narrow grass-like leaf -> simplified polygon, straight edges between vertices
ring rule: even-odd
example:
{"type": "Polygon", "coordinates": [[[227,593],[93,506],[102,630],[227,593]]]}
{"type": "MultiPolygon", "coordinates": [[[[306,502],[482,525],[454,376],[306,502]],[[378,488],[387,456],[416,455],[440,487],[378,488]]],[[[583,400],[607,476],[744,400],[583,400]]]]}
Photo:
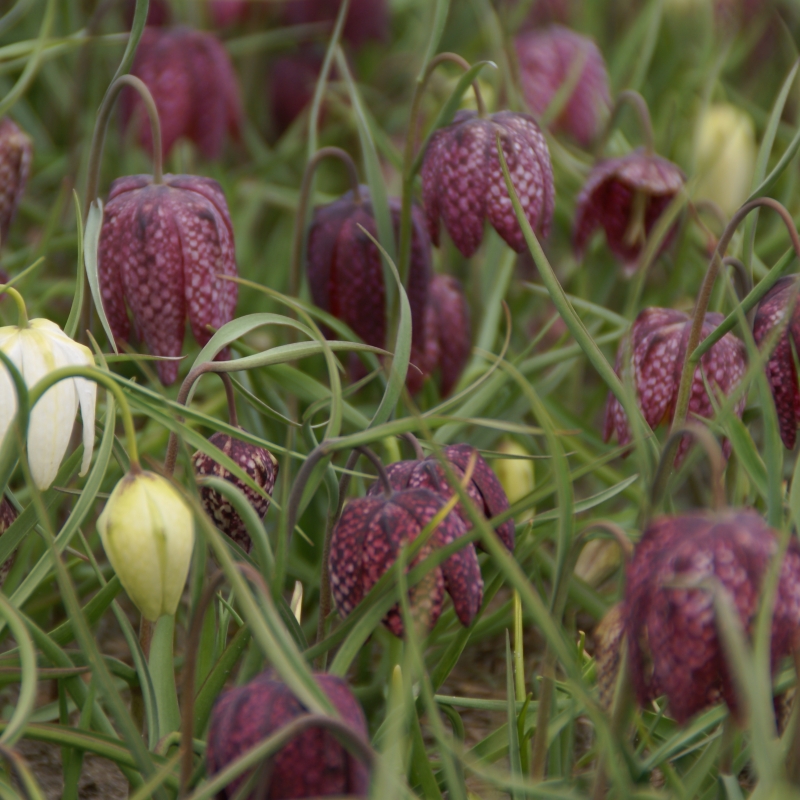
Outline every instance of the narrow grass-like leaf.
{"type": "Polygon", "coordinates": [[[103,202],[99,198],[92,201],[86,222],[83,246],[85,269],[95,308],[110,345],[116,354],[119,354],[118,348],[104,309],[99,283],[98,262],[98,253],[99,241],[103,218],[103,202]]]}

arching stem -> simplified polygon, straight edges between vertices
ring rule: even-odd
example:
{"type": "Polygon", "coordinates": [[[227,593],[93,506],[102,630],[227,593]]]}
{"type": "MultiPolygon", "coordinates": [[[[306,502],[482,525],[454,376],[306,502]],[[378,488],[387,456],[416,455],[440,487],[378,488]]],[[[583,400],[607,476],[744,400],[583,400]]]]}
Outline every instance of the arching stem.
{"type": "Polygon", "coordinates": [[[223,383],[225,390],[230,424],[235,427],[239,427],[234,388],[233,383],[228,373],[221,372],[216,374],[218,374],[223,383]]]}
{"type": "Polygon", "coordinates": [[[417,460],[424,460],[426,456],[417,437],[412,432],[405,432],[400,434],[400,438],[404,439],[410,443],[414,451],[417,460]]]}
{"type": "Polygon", "coordinates": [[[360,204],[362,200],[357,170],[351,156],[341,148],[331,146],[320,148],[309,161],[304,172],[294,224],[289,293],[293,298],[298,295],[300,284],[301,265],[309,203],[313,180],[317,167],[322,160],[329,157],[334,157],[340,160],[346,168],[356,204],[360,204]]]}
{"type": "Polygon", "coordinates": [[[736,278],[736,287],[738,299],[741,301],[752,291],[753,287],[752,278],[747,268],[740,259],[730,256],[726,256],[723,260],[723,266],[728,266],[733,267],[736,278]]]}
{"type": "Polygon", "coordinates": [[[369,448],[365,446],[360,446],[355,449],[369,459],[375,468],[382,486],[385,496],[390,497],[394,493],[384,466],[377,454],[369,448]]]}
{"type": "MultiPolygon", "coordinates": [[[[175,402],[181,405],[186,405],[188,397],[196,381],[205,373],[213,370],[213,362],[205,362],[192,369],[187,375],[182,384],[175,402]]],[[[173,430],[170,434],[166,451],[164,465],[164,471],[167,476],[171,476],[174,472],[177,460],[178,440],[178,436],[173,430]]],[[[184,420],[180,418],[181,423],[184,420]]]]}
{"type": "Polygon", "coordinates": [[[18,322],[17,324],[19,328],[27,328],[29,323],[25,301],[21,294],[14,288],[10,286],[2,286],[0,289],[1,291],[10,295],[14,301],[17,307],[18,317],[18,322]]]}
{"type": "Polygon", "coordinates": [[[653,127],[648,107],[646,102],[640,93],[634,90],[624,90],[617,95],[616,101],[608,120],[605,132],[599,139],[597,153],[601,152],[616,124],[623,108],[627,105],[633,107],[639,120],[640,128],[644,141],[644,150],[647,155],[651,155],[655,152],[653,127]]]}

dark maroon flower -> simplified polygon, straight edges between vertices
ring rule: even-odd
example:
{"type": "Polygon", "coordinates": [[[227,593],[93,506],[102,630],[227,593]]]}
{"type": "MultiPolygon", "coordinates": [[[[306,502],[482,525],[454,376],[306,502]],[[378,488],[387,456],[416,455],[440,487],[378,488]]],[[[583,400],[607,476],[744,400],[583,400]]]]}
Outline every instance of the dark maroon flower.
{"type": "Polygon", "coordinates": [[[607,70],[603,56],[594,41],[565,27],[555,25],[545,29],[526,32],[514,39],[519,64],[521,85],[526,102],[536,116],[541,116],[550,106],[555,95],[567,81],[574,82],[574,87],[561,112],[550,125],[553,131],[566,133],[587,148],[604,127],[610,108],[611,102],[607,70]]]}
{"type": "MultiPolygon", "coordinates": [[[[712,593],[702,588],[679,588],[674,585],[682,581],[697,582],[713,577],[726,589],[743,626],[749,634],[758,609],[763,578],[770,560],[779,549],[775,534],[754,511],[732,510],[716,513],[701,511],[678,516],[658,518],[647,528],[628,567],[625,600],[626,631],[632,676],[640,704],[666,694],[671,713],[680,724],[706,707],[724,699],[735,715],[740,711],[733,681],[718,635],[712,593]]],[[[800,644],[800,544],[792,537],[781,570],[773,615],[771,651],[773,667],[800,644]]]]}
{"type": "MultiPolygon", "coordinates": [[[[309,285],[314,303],[351,327],[366,344],[385,348],[387,331],[383,269],[379,250],[359,225],[377,239],[377,229],[367,188],[360,186],[361,202],[357,201],[351,191],[331,204],[316,209],[309,233],[306,262],[309,285]]],[[[421,211],[412,207],[412,242],[410,266],[406,289],[411,307],[412,325],[412,363],[421,358],[424,351],[425,314],[431,271],[430,244],[421,211]]],[[[390,199],[390,208],[396,237],[399,233],[400,200],[390,199]]],[[[351,372],[358,376],[360,363],[355,357],[351,362],[351,372]]]]}
{"type": "MultiPolygon", "coordinates": [[[[309,712],[273,672],[267,670],[245,685],[223,692],[215,703],[210,722],[206,754],[207,772],[212,777],[254,746],[276,732],[294,719],[309,712]]],[[[322,728],[310,728],[301,733],[274,756],[267,795],[268,800],[292,800],[302,798],[344,795],[366,797],[369,786],[369,776],[366,768],[348,752],[332,733],[322,728]]],[[[315,674],[315,680],[331,701],[343,721],[367,742],[368,734],[364,713],[344,679],[328,674],[315,674]]],[[[218,800],[231,800],[252,772],[235,779],[217,795],[218,800]]],[[[254,792],[247,797],[251,800],[256,797],[254,792]]]]}
{"type": "MultiPolygon", "coordinates": [[[[179,138],[185,136],[194,142],[204,157],[212,159],[220,157],[227,132],[237,138],[241,126],[242,112],[238,83],[231,61],[220,41],[211,34],[182,27],[170,28],[146,28],[139,44],[131,72],[145,83],[152,94],[157,107],[162,129],[162,149],[165,157],[179,138]]],[[[133,120],[143,146],[152,152],[151,132],[143,104],[136,92],[126,87],[122,94],[122,115],[125,126],[133,120]]]]}
{"type": "MultiPolygon", "coordinates": [[[[627,273],[635,272],[645,242],[659,218],[684,184],[684,175],[676,165],[665,159],[639,150],[623,157],[599,162],[593,169],[576,202],[574,244],[577,255],[581,257],[591,236],[598,227],[604,228],[609,249],[622,261],[627,273]]],[[[660,252],[666,249],[677,231],[677,222],[663,239],[660,252]]]]}
{"type": "MultiPolygon", "coordinates": [[[[337,608],[345,617],[352,612],[377,581],[394,563],[402,546],[411,544],[446,503],[444,496],[427,489],[409,489],[350,500],[332,534],[329,567],[331,587],[337,608]]],[[[470,625],[482,602],[483,584],[474,544],[469,543],[436,567],[417,585],[409,587],[410,603],[415,618],[431,629],[441,614],[445,590],[451,595],[457,616],[464,626],[470,625]]],[[[465,534],[467,530],[458,514],[447,515],[408,566],[413,566],[425,559],[434,549],[447,545],[465,534]]],[[[383,619],[383,624],[397,636],[402,636],[404,628],[399,606],[395,605],[383,619]]]]}
{"type": "Polygon", "coordinates": [[[455,277],[439,274],[431,280],[429,301],[433,314],[438,342],[438,358],[436,362],[440,370],[440,393],[442,397],[448,396],[459,379],[471,353],[471,334],[470,311],[461,283],[455,277]]]}
{"type": "MultiPolygon", "coordinates": [[[[800,394],[792,349],[800,350],[800,310],[795,302],[788,325],[780,336],[766,366],[767,377],[774,397],[782,441],[789,450],[794,448],[798,424],[800,420],[800,394]]],[[[761,300],[754,319],[753,330],[755,341],[760,346],[773,328],[783,320],[787,312],[787,307],[796,291],[797,276],[788,276],[779,279],[761,300]]]]}
{"type": "MultiPolygon", "coordinates": [[[[489,465],[471,445],[462,443],[443,447],[443,456],[449,463],[458,479],[462,479],[474,453],[476,457],[471,479],[466,487],[467,493],[488,520],[509,509],[509,501],[501,483],[489,465]]],[[[456,493],[451,488],[443,468],[434,455],[424,459],[395,462],[385,468],[392,488],[399,492],[408,489],[428,489],[448,500],[456,493]]],[[[509,519],[496,528],[497,535],[510,552],[514,552],[515,526],[513,519],[509,519]]],[[[455,506],[451,515],[457,515],[461,520],[466,531],[472,528],[470,517],[460,503],[455,506]]],[[[382,490],[380,483],[374,483],[368,491],[368,496],[378,496],[382,490]]]]}
{"type": "MultiPolygon", "coordinates": [[[[386,0],[351,0],[343,32],[344,39],[357,48],[370,40],[386,41],[389,35],[389,12],[386,0]]],[[[339,11],[341,0],[294,0],[283,4],[283,14],[285,23],[294,25],[324,22],[334,22],[339,11]]]]}
{"type": "Polygon", "coordinates": [[[32,140],[10,118],[4,117],[0,122],[0,244],[5,244],[9,229],[15,215],[29,175],[32,156],[32,140]]]}
{"type": "MultiPolygon", "coordinates": [[[[615,367],[618,376],[632,369],[632,380],[642,414],[650,427],[655,428],[662,422],[671,422],[674,414],[681,373],[691,326],[691,318],[683,312],[661,308],[645,308],[636,318],[629,334],[630,346],[625,340],[620,344],[615,367]],[[622,362],[629,345],[632,363],[622,362]]],[[[729,395],[740,382],[746,369],[746,354],[744,344],[731,333],[726,333],[702,358],[694,373],[688,409],[690,414],[711,419],[714,415],[713,405],[705,387],[704,379],[714,391],[729,395]]],[[[615,429],[620,444],[625,445],[631,441],[627,417],[615,395],[609,394],[605,420],[604,440],[608,441],[615,429]]],[[[701,340],[709,335],[724,318],[719,313],[707,313],[702,327],[701,340]]],[[[690,439],[684,436],[675,461],[680,463],[690,444],[690,439]]],[[[736,404],[734,411],[740,418],[746,401],[743,396],[736,404]]],[[[729,455],[731,445],[726,441],[722,449],[729,455]]]]}
{"type": "Polygon", "coordinates": [[[323,54],[315,47],[304,47],[295,52],[276,59],[270,68],[267,85],[272,116],[277,134],[282,135],[309,104],[313,96],[323,59],[323,54]]]}
{"type": "MultiPolygon", "coordinates": [[[[0,536],[5,533],[8,529],[18,517],[18,513],[16,509],[9,500],[5,493],[0,502],[0,536]]],[[[16,550],[0,565],[0,586],[1,588],[12,567],[16,556],[16,550]]]]}
{"type": "Polygon", "coordinates": [[[555,191],[548,147],[536,122],[528,115],[505,111],[483,118],[471,111],[460,111],[451,125],[437,130],[431,138],[425,153],[421,171],[423,198],[431,239],[438,247],[440,218],[456,246],[465,257],[470,257],[482,242],[484,221],[486,217],[508,245],[520,253],[525,247],[525,242],[508,195],[496,147],[496,134],[500,134],[504,154],[515,189],[532,228],[541,236],[547,236],[553,212],[555,191]]]}
{"type": "MultiPolygon", "coordinates": [[[[253,481],[271,497],[279,467],[277,460],[268,450],[217,431],[208,440],[240,466],[253,481]]],[[[209,487],[202,487],[200,492],[202,502],[207,514],[213,519],[217,527],[249,553],[252,547],[252,542],[245,523],[227,498],[209,487]]],[[[250,503],[263,520],[271,503],[268,498],[256,492],[211,457],[198,450],[191,458],[196,477],[210,476],[221,477],[234,485],[244,493],[250,503]]]]}
{"type": "Polygon", "coordinates": [[[254,5],[253,0],[209,0],[208,8],[213,24],[215,28],[224,28],[243,23],[247,18],[254,5]]]}
{"type": "MultiPolygon", "coordinates": [[[[154,184],[150,175],[121,177],[112,184],[104,214],[98,253],[100,286],[105,312],[115,337],[127,341],[131,332],[125,303],[132,311],[137,333],[153,354],[160,356],[180,356],[187,315],[196,341],[204,346],[212,335],[207,326],[218,328],[233,318],[238,292],[237,284],[219,276],[237,276],[232,225],[224,195],[218,183],[212,179],[186,175],[165,175],[163,184],[154,184]]],[[[177,378],[178,362],[158,362],[159,377],[166,386],[177,378]]]]}

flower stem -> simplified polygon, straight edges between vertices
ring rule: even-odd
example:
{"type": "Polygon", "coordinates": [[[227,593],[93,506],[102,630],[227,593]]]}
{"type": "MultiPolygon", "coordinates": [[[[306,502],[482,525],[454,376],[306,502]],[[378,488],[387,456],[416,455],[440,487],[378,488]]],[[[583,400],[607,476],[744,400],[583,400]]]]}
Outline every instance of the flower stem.
{"type": "Polygon", "coordinates": [[[410,443],[414,451],[416,460],[425,460],[425,454],[417,437],[412,432],[405,432],[400,434],[400,438],[404,439],[410,443]]]}
{"type": "Polygon", "coordinates": [[[394,493],[384,466],[377,454],[369,448],[365,446],[360,446],[354,449],[366,457],[371,461],[377,472],[386,497],[390,497],[394,493]]]}
{"type": "Polygon", "coordinates": [[[2,291],[10,295],[16,304],[18,313],[18,328],[27,328],[29,323],[26,306],[24,299],[18,290],[10,286],[2,287],[2,291]]]}
{"type": "Polygon", "coordinates": [[[233,383],[228,373],[217,373],[222,381],[225,389],[230,424],[235,427],[239,427],[238,422],[238,417],[233,383]]]}
{"type": "Polygon", "coordinates": [[[602,151],[615,125],[624,106],[629,105],[633,107],[639,120],[641,132],[643,136],[645,153],[650,156],[655,152],[653,127],[648,107],[646,102],[640,93],[634,90],[623,90],[617,97],[606,127],[605,133],[600,137],[598,145],[598,153],[602,151]]]}

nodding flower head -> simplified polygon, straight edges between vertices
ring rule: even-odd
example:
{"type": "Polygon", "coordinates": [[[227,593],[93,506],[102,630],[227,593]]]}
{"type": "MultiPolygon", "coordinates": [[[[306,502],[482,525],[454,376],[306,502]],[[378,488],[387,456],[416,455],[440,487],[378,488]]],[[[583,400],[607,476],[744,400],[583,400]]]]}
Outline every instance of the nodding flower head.
{"type": "MultiPolygon", "coordinates": [[[[643,310],[637,317],[627,338],[620,345],[615,368],[618,375],[630,372],[638,404],[647,423],[654,429],[662,422],[671,422],[674,415],[682,368],[691,327],[691,317],[677,310],[651,307],[643,310]],[[629,351],[630,361],[625,360],[629,351]]],[[[689,414],[707,418],[714,417],[714,407],[706,389],[706,382],[713,391],[729,395],[741,381],[746,368],[745,345],[731,333],[726,333],[701,359],[694,372],[689,403],[689,414]]],[[[609,394],[605,420],[604,438],[607,442],[615,430],[621,446],[629,443],[631,439],[627,416],[615,395],[609,394]]],[[[707,313],[700,338],[706,338],[722,321],[722,314],[707,313]]],[[[680,463],[690,444],[690,439],[684,436],[678,450],[675,463],[680,463]]],[[[745,397],[736,403],[734,411],[740,417],[744,409],[745,397]]],[[[730,442],[725,442],[723,448],[726,455],[730,453],[730,442]]]]}
{"type": "MultiPolygon", "coordinates": [[[[149,175],[122,177],[112,184],[104,214],[98,253],[99,280],[105,312],[115,338],[127,340],[130,334],[126,303],[132,311],[136,332],[154,355],[175,357],[181,353],[187,315],[195,338],[203,346],[212,335],[207,326],[218,328],[233,318],[238,292],[237,284],[222,277],[237,275],[232,224],[223,192],[216,180],[188,175],[165,175],[163,184],[154,184],[149,175]]],[[[164,384],[171,384],[177,376],[178,362],[158,362],[159,376],[164,384]]]]}
{"type": "Polygon", "coordinates": [[[421,171],[423,198],[431,238],[438,246],[440,219],[454,243],[465,257],[470,257],[482,243],[485,217],[508,245],[520,253],[525,247],[525,241],[508,194],[497,151],[496,138],[498,133],[513,184],[527,219],[539,236],[547,236],[553,212],[555,192],[549,151],[544,137],[532,116],[506,111],[482,117],[471,111],[460,111],[451,125],[437,130],[431,138],[425,153],[421,171]]]}
{"type": "MultiPolygon", "coordinates": [[[[597,228],[604,228],[608,248],[622,263],[626,273],[630,274],[636,271],[646,241],[664,211],[684,185],[684,175],[675,164],[663,158],[638,150],[628,155],[599,162],[593,169],[577,199],[574,233],[574,246],[579,258],[583,255],[590,238],[597,228]]],[[[668,247],[677,230],[676,222],[662,240],[660,252],[668,247]]]]}
{"type": "Polygon", "coordinates": [[[5,244],[9,229],[14,217],[28,179],[32,157],[32,142],[29,136],[23,132],[15,122],[6,117],[0,120],[0,244],[5,244]]]}
{"type": "MultiPolygon", "coordinates": [[[[631,672],[639,702],[644,705],[662,695],[667,695],[671,715],[680,723],[709,706],[724,700],[736,716],[741,710],[725,649],[720,641],[712,593],[707,588],[696,585],[711,578],[724,588],[745,631],[749,634],[760,603],[763,579],[770,560],[779,549],[776,535],[753,510],[730,510],[721,512],[699,512],[658,518],[645,530],[627,570],[627,583],[623,612],[631,672]]],[[[793,537],[781,567],[772,622],[771,656],[773,667],[800,644],[800,547],[793,537]]]]}

